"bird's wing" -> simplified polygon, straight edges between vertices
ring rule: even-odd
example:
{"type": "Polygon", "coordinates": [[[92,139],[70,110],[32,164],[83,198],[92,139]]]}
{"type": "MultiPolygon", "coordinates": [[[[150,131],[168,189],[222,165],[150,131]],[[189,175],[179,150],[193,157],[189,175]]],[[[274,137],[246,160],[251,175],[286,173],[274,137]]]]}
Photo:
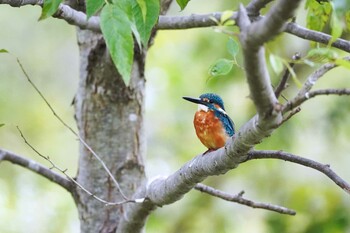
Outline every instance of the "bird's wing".
{"type": "Polygon", "coordinates": [[[226,131],[231,137],[235,134],[235,130],[234,123],[231,118],[227,115],[224,115],[224,120],[225,118],[224,122],[226,131]]]}

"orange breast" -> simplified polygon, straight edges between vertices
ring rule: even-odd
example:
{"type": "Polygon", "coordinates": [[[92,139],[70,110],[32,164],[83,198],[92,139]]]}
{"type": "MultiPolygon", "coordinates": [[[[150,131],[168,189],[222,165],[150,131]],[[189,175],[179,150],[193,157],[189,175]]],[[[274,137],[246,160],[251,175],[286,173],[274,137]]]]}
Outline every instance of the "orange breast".
{"type": "Polygon", "coordinates": [[[210,111],[206,112],[201,110],[196,112],[194,119],[194,125],[197,136],[204,145],[209,149],[214,149],[214,150],[224,146],[228,137],[222,124],[218,118],[215,115],[213,111],[210,111]]]}

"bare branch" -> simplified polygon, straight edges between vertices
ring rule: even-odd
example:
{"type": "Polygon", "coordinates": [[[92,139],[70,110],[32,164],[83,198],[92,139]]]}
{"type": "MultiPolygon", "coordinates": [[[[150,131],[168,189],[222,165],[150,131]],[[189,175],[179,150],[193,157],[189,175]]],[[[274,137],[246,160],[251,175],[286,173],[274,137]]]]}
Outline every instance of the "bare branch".
{"type": "MultiPolygon", "coordinates": [[[[300,105],[308,99],[310,98],[310,91],[312,88],[321,77],[329,71],[334,68],[338,66],[337,65],[333,63],[327,63],[312,73],[307,79],[303,86],[298,93],[295,98],[294,98],[285,105],[283,107],[283,113],[284,113],[293,109],[300,105]]],[[[350,61],[350,57],[345,57],[344,60],[350,61]]],[[[313,95],[314,98],[315,94],[315,93],[313,95]]],[[[336,94],[334,93],[329,93],[332,94],[336,94]]],[[[318,94],[316,93],[316,95],[320,95],[318,94]]]]}
{"type": "MultiPolygon", "coordinates": [[[[291,74],[289,69],[290,68],[292,69],[294,67],[295,63],[296,62],[290,62],[289,64],[289,68],[287,67],[285,70],[284,75],[283,75],[281,80],[279,84],[278,85],[275,90],[275,95],[277,99],[285,88],[286,90],[286,85],[289,78],[291,74]]],[[[301,58],[299,53],[295,53],[292,58],[293,61],[299,60],[301,58]]]]}
{"type": "MultiPolygon", "coordinates": [[[[27,80],[30,84],[40,96],[49,108],[55,117],[55,118],[59,120],[62,125],[66,127],[69,131],[77,137],[78,137],[79,141],[85,146],[99,162],[102,166],[103,168],[111,178],[122,197],[127,201],[130,201],[128,197],[123,193],[118,182],[116,180],[111,172],[104,162],[100,157],[85,141],[78,133],[74,131],[74,129],[67,124],[63,120],[55,111],[48,101],[37,87],[32,81],[18,58],[17,57],[17,62],[21,69],[27,80]]],[[[36,153],[45,159],[47,158],[38,152],[37,152],[34,147],[31,146],[27,143],[36,153]]],[[[22,132],[20,132],[22,137],[25,141],[26,142],[25,138],[23,136],[22,132]]],[[[48,161],[53,165],[54,165],[49,159],[48,161]]],[[[19,128],[17,129],[20,131],[19,128]]]]}
{"type": "Polygon", "coordinates": [[[300,112],[301,110],[301,109],[299,106],[295,108],[296,109],[291,110],[291,112],[282,120],[281,125],[283,124],[296,114],[300,112]]]}
{"type": "Polygon", "coordinates": [[[259,16],[260,13],[259,13],[262,8],[266,7],[267,4],[273,1],[274,0],[252,0],[247,6],[246,8],[249,16],[259,16]]]}
{"type": "MultiPolygon", "coordinates": [[[[53,17],[65,20],[69,24],[77,26],[82,29],[87,29],[98,32],[102,32],[101,31],[99,23],[99,17],[94,17],[96,16],[90,17],[87,21],[87,15],[82,12],[73,9],[69,6],[64,4],[60,4],[58,9],[57,11],[53,16],[53,17]]],[[[43,5],[43,0],[0,0],[0,4],[7,4],[13,7],[19,7],[27,5],[37,5],[42,7],[43,5]]]]}
{"type": "MultiPolygon", "coordinates": [[[[327,45],[332,38],[333,37],[325,33],[316,31],[310,30],[292,22],[291,22],[287,24],[285,28],[285,32],[289,33],[303,39],[321,43],[327,45]]],[[[348,52],[350,52],[350,41],[345,40],[340,38],[339,37],[336,41],[331,44],[331,46],[342,50],[348,52]]]]}
{"type": "Polygon", "coordinates": [[[305,102],[306,101],[314,97],[322,95],[340,95],[338,96],[346,95],[350,95],[350,89],[343,88],[345,89],[327,89],[317,90],[305,93],[305,95],[303,96],[301,96],[293,101],[292,101],[288,103],[287,102],[286,109],[290,109],[292,107],[298,106],[305,102]]]}
{"type": "MultiPolygon", "coordinates": [[[[278,108],[277,100],[272,89],[264,61],[264,52],[261,44],[255,44],[249,47],[247,46],[254,42],[252,39],[248,38],[251,32],[250,28],[251,24],[244,8],[240,6],[239,19],[238,23],[241,28],[242,40],[243,47],[246,64],[249,63],[254,67],[249,66],[247,73],[250,90],[253,100],[257,107],[259,115],[254,116],[251,120],[244,125],[232,140],[229,141],[225,147],[204,155],[197,156],[183,166],[173,174],[165,178],[159,178],[150,183],[147,190],[147,198],[156,205],[162,206],[177,201],[197,184],[209,176],[222,174],[236,167],[240,162],[244,160],[249,150],[263,139],[271,134],[273,130],[282,120],[281,109],[278,108]],[[248,58],[252,58],[249,62],[248,58]],[[267,106],[267,110],[263,108],[267,106]]],[[[289,11],[294,10],[290,8],[298,6],[285,1],[281,1],[282,5],[289,11]]],[[[285,14],[285,10],[275,11],[276,14],[285,14]]],[[[280,30],[271,29],[271,32],[276,33],[280,30]]],[[[288,17],[284,15],[280,18],[287,20],[288,17]]],[[[258,43],[264,43],[259,38],[258,43]]],[[[283,21],[279,23],[283,26],[283,21]]],[[[273,18],[279,16],[270,16],[273,18]]]]}
{"type": "Polygon", "coordinates": [[[170,6],[173,1],[174,0],[161,0],[160,3],[160,7],[161,5],[160,10],[160,14],[162,15],[166,14],[170,6]]]}
{"type": "Polygon", "coordinates": [[[282,32],[285,26],[288,19],[292,18],[301,1],[302,0],[296,0],[292,1],[286,0],[278,0],[271,8],[265,17],[258,21],[253,24],[249,29],[247,43],[254,46],[254,42],[256,47],[257,47],[268,41],[274,37],[279,33],[282,32]]]}
{"type": "Polygon", "coordinates": [[[248,154],[247,160],[246,161],[254,159],[268,159],[272,158],[274,159],[278,159],[295,163],[308,167],[312,168],[319,171],[324,174],[328,177],[336,184],[345,191],[349,194],[350,194],[350,185],[333,171],[328,164],[323,164],[304,157],[302,157],[285,152],[281,151],[250,151],[248,154]]]}
{"type": "MultiPolygon", "coordinates": [[[[256,28],[257,23],[253,23],[251,24],[246,11],[244,7],[241,4],[239,11],[237,23],[241,30],[240,37],[240,41],[241,41],[244,60],[244,64],[250,91],[250,96],[254,103],[259,115],[259,121],[264,120],[265,117],[270,116],[274,116],[273,119],[268,120],[273,124],[278,124],[281,119],[281,115],[274,109],[278,101],[272,89],[270,81],[270,77],[267,70],[265,58],[265,51],[262,45],[265,42],[252,34],[257,33],[268,40],[268,38],[264,35],[266,31],[253,32],[252,29],[256,28]]],[[[277,33],[278,32],[272,29],[271,33],[277,33]]],[[[265,21],[263,22],[267,23],[270,21],[265,21]]],[[[277,34],[270,34],[275,35],[277,34]]]]}
{"type": "Polygon", "coordinates": [[[0,161],[8,161],[14,164],[16,164],[28,169],[38,174],[59,185],[67,190],[67,191],[72,193],[73,188],[73,184],[71,181],[57,173],[32,160],[23,157],[12,152],[7,151],[2,149],[0,149],[0,161]]]}
{"type": "MultiPolygon", "coordinates": [[[[143,202],[144,198],[140,198],[140,200],[132,200],[128,199],[123,201],[117,202],[110,202],[98,197],[89,191],[79,183],[72,177],[67,174],[67,169],[63,169],[59,167],[51,160],[49,156],[46,156],[41,153],[33,146],[28,142],[26,138],[23,134],[19,127],[17,127],[18,130],[25,143],[38,155],[42,158],[50,163],[52,167],[49,169],[42,167],[47,170],[48,170],[53,173],[61,179],[65,179],[58,174],[53,172],[51,169],[56,169],[66,176],[67,177],[66,181],[69,182],[69,186],[70,190],[67,191],[70,191],[73,195],[74,189],[72,188],[73,184],[74,184],[85,192],[92,197],[97,200],[103,203],[107,206],[115,205],[119,205],[127,203],[130,203],[143,202]]],[[[19,157],[15,159],[19,160],[24,158],[19,157]]],[[[0,155],[0,162],[1,160],[1,153],[0,155]]],[[[32,161],[30,162],[37,163],[33,161],[32,161]]]]}
{"type": "Polygon", "coordinates": [[[205,185],[198,183],[194,188],[197,190],[222,199],[228,201],[237,203],[248,206],[254,208],[258,208],[277,212],[283,214],[291,215],[295,215],[297,213],[293,210],[289,209],[285,207],[275,205],[267,203],[254,202],[254,201],[244,198],[242,196],[244,192],[240,192],[240,193],[236,195],[232,195],[224,192],[205,185]]]}

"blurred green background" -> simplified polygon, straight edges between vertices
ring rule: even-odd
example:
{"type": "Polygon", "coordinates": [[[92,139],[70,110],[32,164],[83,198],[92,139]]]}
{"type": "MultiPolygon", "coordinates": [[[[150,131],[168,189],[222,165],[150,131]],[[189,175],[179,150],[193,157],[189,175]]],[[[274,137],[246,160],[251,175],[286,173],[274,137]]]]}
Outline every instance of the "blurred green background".
{"type": "MultiPolygon", "coordinates": [[[[15,56],[20,59],[30,76],[63,119],[74,127],[72,100],[78,84],[79,56],[74,27],[56,18],[37,22],[41,8],[30,6],[19,8],[0,5],[0,47],[8,50],[14,55],[0,54],[0,123],[7,124],[0,129],[0,147],[10,150],[49,166],[26,146],[15,126],[19,126],[31,144],[44,154],[49,155],[58,166],[68,169],[68,173],[74,176],[77,170],[78,142],[55,118],[26,80],[16,62],[15,56]]],[[[224,201],[191,190],[181,201],[158,209],[150,217],[146,227],[147,233],[166,232],[199,232],[203,233],[220,232],[273,232],[299,233],[350,232],[350,197],[322,174],[314,170],[278,160],[259,160],[246,163],[222,176],[208,178],[204,183],[233,194],[245,190],[245,198],[286,206],[297,211],[297,216],[287,216],[263,210],[255,209],[224,201]]],[[[196,106],[183,100],[181,96],[197,96],[205,92],[215,92],[221,95],[225,101],[226,110],[233,119],[238,129],[256,113],[249,96],[249,92],[242,69],[236,68],[226,76],[208,79],[208,69],[218,58],[231,58],[225,47],[229,37],[210,28],[176,31],[164,31],[158,32],[155,42],[148,54],[146,69],[147,84],[146,99],[146,127],[148,151],[146,162],[148,177],[166,176],[174,172],[184,163],[205,150],[195,135],[192,122],[196,106]]],[[[0,167],[0,232],[9,233],[79,232],[79,221],[73,200],[66,191],[33,173],[7,162],[1,162],[0,167]]],[[[350,182],[350,143],[350,99],[346,97],[318,97],[301,106],[303,110],[261,144],[257,148],[284,150],[328,164],[346,180],[350,182]]],[[[308,42],[290,35],[281,35],[267,45],[268,50],[284,58],[289,58],[296,52],[307,53],[308,42]]],[[[191,1],[185,11],[181,12],[175,3],[169,13],[175,15],[220,11],[237,8],[238,1],[200,1],[191,1]]],[[[338,67],[329,73],[317,83],[316,88],[335,87],[350,87],[349,71],[338,67]]],[[[296,71],[301,81],[312,71],[306,66],[297,66],[296,71]]],[[[291,81],[291,86],[283,95],[290,99],[298,89],[291,81]]],[[[301,8],[296,21],[304,25],[305,12],[301,8]]],[[[277,83],[281,75],[270,70],[273,83],[277,83]]],[[[242,64],[242,56],[238,55],[238,63],[242,64]]]]}

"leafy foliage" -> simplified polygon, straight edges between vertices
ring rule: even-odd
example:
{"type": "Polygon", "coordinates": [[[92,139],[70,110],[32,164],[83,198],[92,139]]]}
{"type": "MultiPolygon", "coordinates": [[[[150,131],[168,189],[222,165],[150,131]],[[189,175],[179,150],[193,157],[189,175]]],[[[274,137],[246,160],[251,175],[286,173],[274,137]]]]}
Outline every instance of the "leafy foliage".
{"type": "Polygon", "coordinates": [[[101,13],[101,29],[105,39],[113,61],[123,78],[125,83],[128,84],[129,82],[133,60],[133,41],[129,18],[123,8],[120,2],[115,4],[107,4],[103,9],[101,13]]]}
{"type": "Polygon", "coordinates": [[[86,13],[88,18],[89,18],[95,14],[100,10],[101,10],[105,3],[105,1],[103,0],[86,0],[86,13]]]}
{"type": "Polygon", "coordinates": [[[307,0],[305,7],[308,11],[306,21],[307,19],[307,27],[313,30],[320,31],[324,30],[325,26],[328,25],[330,26],[332,39],[329,41],[329,45],[334,42],[337,38],[341,37],[343,30],[349,30],[350,12],[350,1],[345,0],[323,1],[311,0],[307,0]]]}
{"type": "Polygon", "coordinates": [[[42,10],[41,15],[39,18],[39,20],[42,20],[47,18],[51,16],[57,11],[59,6],[62,1],[63,0],[45,0],[43,6],[42,10]]]}
{"type": "Polygon", "coordinates": [[[318,31],[322,31],[329,20],[332,10],[332,8],[329,2],[324,2],[320,3],[315,0],[307,0],[306,3],[305,8],[308,9],[307,18],[306,17],[307,27],[310,29],[318,31]]]}
{"type": "Polygon", "coordinates": [[[182,11],[184,8],[185,8],[190,0],[176,0],[182,11]]]}
{"type": "Polygon", "coordinates": [[[228,74],[231,70],[233,66],[233,61],[228,59],[220,58],[222,59],[219,59],[211,66],[209,70],[209,74],[213,77],[224,75],[228,74]]]}
{"type": "Polygon", "coordinates": [[[158,19],[160,7],[158,0],[133,0],[129,1],[125,0],[119,0],[105,5],[102,10],[101,17],[101,29],[113,61],[127,86],[129,82],[133,62],[134,44],[134,40],[131,33],[133,33],[138,44],[147,47],[151,32],[158,19]]]}
{"type": "Polygon", "coordinates": [[[236,57],[239,51],[239,46],[238,42],[231,37],[230,37],[228,41],[226,46],[227,50],[232,57],[234,59],[228,59],[222,58],[218,59],[215,63],[211,65],[208,72],[211,77],[215,77],[219,76],[226,75],[232,70],[233,66],[234,65],[235,65],[239,66],[237,62],[236,57]]]}
{"type": "Polygon", "coordinates": [[[133,14],[134,20],[133,20],[136,25],[137,30],[140,36],[141,41],[144,46],[147,47],[151,32],[153,27],[157,21],[158,19],[158,15],[160,10],[159,1],[157,0],[138,0],[133,2],[132,10],[133,14]]]}

